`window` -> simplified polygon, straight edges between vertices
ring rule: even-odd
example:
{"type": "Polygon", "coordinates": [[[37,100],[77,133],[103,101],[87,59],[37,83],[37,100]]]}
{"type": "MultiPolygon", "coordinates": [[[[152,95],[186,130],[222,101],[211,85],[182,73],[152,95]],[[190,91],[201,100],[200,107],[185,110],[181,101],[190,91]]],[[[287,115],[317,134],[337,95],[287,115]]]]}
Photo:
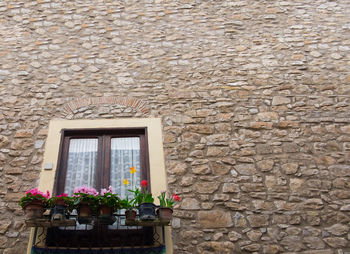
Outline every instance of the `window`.
{"type": "MultiPolygon", "coordinates": [[[[111,185],[116,192],[123,198],[127,196],[130,186],[122,184],[125,178],[131,183],[136,186],[140,186],[141,179],[145,179],[149,180],[149,170],[147,140],[147,128],[133,128],[121,129],[116,129],[68,129],[62,130],[62,135],[58,165],[58,169],[56,175],[56,186],[55,190],[56,194],[67,193],[71,196],[74,192],[74,188],[83,186],[94,187],[99,191],[103,188],[107,188],[111,185]],[[130,172],[130,167],[135,167],[137,170],[133,178],[130,172]],[[136,183],[132,183],[133,179],[136,183]]],[[[119,220],[110,226],[96,224],[92,225],[86,225],[82,224],[72,228],[51,228],[48,230],[47,241],[47,246],[96,247],[110,246],[114,242],[116,246],[139,245],[153,245],[152,237],[153,233],[152,228],[133,228],[121,227],[119,220]],[[131,244],[130,237],[131,234],[135,240],[131,244]],[[99,237],[99,232],[103,232],[103,237],[99,237]],[[70,236],[69,241],[67,241],[67,236],[70,236]]]]}
{"type": "Polygon", "coordinates": [[[131,186],[124,186],[122,180],[127,179],[133,186],[139,186],[141,180],[150,180],[147,141],[147,130],[144,128],[130,128],[128,129],[89,129],[67,130],[62,130],[61,152],[58,164],[57,178],[55,191],[57,194],[66,193],[72,195],[75,187],[86,186],[93,187],[98,190],[112,186],[115,191],[123,198],[127,195],[127,190],[131,186]],[[135,167],[137,170],[133,179],[130,172],[130,167],[135,167]]]}
{"type": "MultiPolygon", "coordinates": [[[[58,185],[63,184],[59,180],[62,173],[59,173],[59,169],[63,169],[63,165],[56,165],[63,163],[62,157],[65,151],[60,151],[61,145],[66,135],[70,139],[87,138],[85,139],[93,138],[102,139],[99,136],[117,135],[130,137],[130,133],[121,132],[117,133],[91,133],[94,131],[105,131],[110,130],[114,131],[129,130],[133,130],[132,137],[135,137],[135,130],[139,131],[136,136],[140,135],[145,137],[145,151],[147,155],[143,162],[142,156],[143,152],[142,141],[140,141],[140,178],[144,177],[142,172],[146,172],[146,176],[150,181],[150,187],[155,196],[166,188],[166,176],[163,151],[161,122],[160,118],[121,118],[117,119],[81,120],[51,120],[48,130],[48,135],[45,144],[45,150],[38,188],[41,190],[47,190],[54,192],[64,191],[64,186],[59,187],[58,185]],[[77,133],[83,131],[83,135],[77,133]],[[144,162],[146,167],[141,166],[144,162]]],[[[166,226],[165,231],[166,254],[172,254],[171,229],[166,226]]],[[[28,243],[27,254],[31,253],[34,237],[34,228],[31,232],[31,237],[28,243]]],[[[69,240],[77,236],[75,235],[66,235],[64,238],[69,240]]],[[[39,241],[39,247],[45,247],[45,241],[39,241]]],[[[96,183],[97,189],[99,184],[102,186],[102,183],[98,183],[102,179],[107,179],[102,177],[96,183]]],[[[133,232],[129,231],[129,238],[134,237],[133,232]]],[[[99,161],[96,158],[96,165],[101,165],[99,161]]],[[[45,233],[40,237],[45,239],[45,233]]]]}

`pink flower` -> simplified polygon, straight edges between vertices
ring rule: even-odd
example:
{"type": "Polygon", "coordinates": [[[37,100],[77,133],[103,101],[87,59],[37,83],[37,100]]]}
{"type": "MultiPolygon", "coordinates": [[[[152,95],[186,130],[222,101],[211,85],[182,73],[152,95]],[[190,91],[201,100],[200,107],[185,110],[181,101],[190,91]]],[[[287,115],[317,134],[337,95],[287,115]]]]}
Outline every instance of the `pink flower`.
{"type": "Polygon", "coordinates": [[[112,186],[109,186],[108,191],[113,194],[115,194],[114,190],[113,190],[112,186]]]}
{"type": "Polygon", "coordinates": [[[115,194],[114,190],[113,190],[112,186],[109,186],[108,189],[102,188],[104,189],[101,189],[100,195],[102,196],[106,194],[107,193],[115,194]]]}
{"type": "Polygon", "coordinates": [[[83,187],[78,187],[74,189],[74,193],[81,193],[88,194],[96,196],[98,195],[98,193],[94,188],[90,187],[82,186],[83,187]]]}
{"type": "Polygon", "coordinates": [[[50,193],[47,189],[46,193],[47,194],[45,194],[37,189],[38,188],[35,188],[31,189],[25,192],[26,196],[41,196],[47,199],[50,198],[50,193]]]}
{"type": "Polygon", "coordinates": [[[64,197],[68,197],[68,194],[64,193],[63,193],[60,195],[56,196],[57,198],[64,197]]]}
{"type": "Polygon", "coordinates": [[[107,189],[103,188],[104,189],[101,189],[100,195],[103,196],[104,195],[108,192],[107,189]]]}

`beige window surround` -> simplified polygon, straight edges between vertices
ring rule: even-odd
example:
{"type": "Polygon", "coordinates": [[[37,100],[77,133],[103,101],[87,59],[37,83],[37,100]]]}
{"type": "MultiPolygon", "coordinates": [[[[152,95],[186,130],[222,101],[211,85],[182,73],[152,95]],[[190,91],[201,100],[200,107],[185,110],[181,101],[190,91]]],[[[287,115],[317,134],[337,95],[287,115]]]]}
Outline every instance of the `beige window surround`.
{"type": "MultiPolygon", "coordinates": [[[[149,157],[151,186],[153,196],[158,196],[162,190],[166,190],[167,186],[162,138],[161,118],[121,118],[119,119],[86,120],[63,120],[59,119],[50,121],[47,139],[46,140],[44,156],[38,189],[43,190],[49,190],[52,194],[59,152],[62,129],[79,129],[122,128],[140,127],[147,128],[149,157]]],[[[165,232],[166,254],[173,254],[171,231],[170,227],[165,227],[165,232]]],[[[32,228],[28,245],[27,254],[30,254],[30,250],[32,245],[34,231],[32,228]]],[[[154,202],[158,202],[156,198],[154,202]]]]}

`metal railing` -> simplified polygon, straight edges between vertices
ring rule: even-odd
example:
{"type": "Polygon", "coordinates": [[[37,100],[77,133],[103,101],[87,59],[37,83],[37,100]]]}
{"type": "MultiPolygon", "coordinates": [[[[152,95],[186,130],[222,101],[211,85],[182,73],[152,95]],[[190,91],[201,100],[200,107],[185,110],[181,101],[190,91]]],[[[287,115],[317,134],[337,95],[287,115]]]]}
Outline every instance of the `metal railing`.
{"type": "Polygon", "coordinates": [[[51,220],[51,216],[44,216],[43,218],[26,221],[27,225],[35,228],[34,232],[32,253],[59,253],[64,250],[62,253],[117,253],[164,253],[165,246],[164,226],[169,225],[169,222],[159,221],[140,221],[137,216],[136,221],[129,221],[125,219],[125,215],[120,212],[114,214],[110,217],[99,217],[95,216],[82,219],[75,214],[71,214],[59,220],[51,220]],[[151,250],[147,252],[146,249],[151,250]]]}

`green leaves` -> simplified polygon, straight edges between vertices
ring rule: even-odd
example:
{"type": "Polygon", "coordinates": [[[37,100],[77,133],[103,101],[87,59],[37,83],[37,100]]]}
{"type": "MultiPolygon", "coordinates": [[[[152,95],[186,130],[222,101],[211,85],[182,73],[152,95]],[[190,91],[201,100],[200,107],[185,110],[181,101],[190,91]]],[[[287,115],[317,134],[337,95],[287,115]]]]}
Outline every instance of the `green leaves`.
{"type": "Polygon", "coordinates": [[[152,193],[148,193],[145,188],[142,188],[142,192],[140,189],[132,190],[127,190],[134,194],[134,197],[133,202],[135,206],[139,206],[142,203],[153,203],[154,201],[154,197],[153,199],[152,193]]]}
{"type": "Polygon", "coordinates": [[[180,201],[180,197],[174,194],[172,196],[166,197],[166,191],[162,191],[161,195],[158,196],[158,198],[160,202],[160,207],[167,207],[172,208],[174,205],[176,201],[180,201]]]}

